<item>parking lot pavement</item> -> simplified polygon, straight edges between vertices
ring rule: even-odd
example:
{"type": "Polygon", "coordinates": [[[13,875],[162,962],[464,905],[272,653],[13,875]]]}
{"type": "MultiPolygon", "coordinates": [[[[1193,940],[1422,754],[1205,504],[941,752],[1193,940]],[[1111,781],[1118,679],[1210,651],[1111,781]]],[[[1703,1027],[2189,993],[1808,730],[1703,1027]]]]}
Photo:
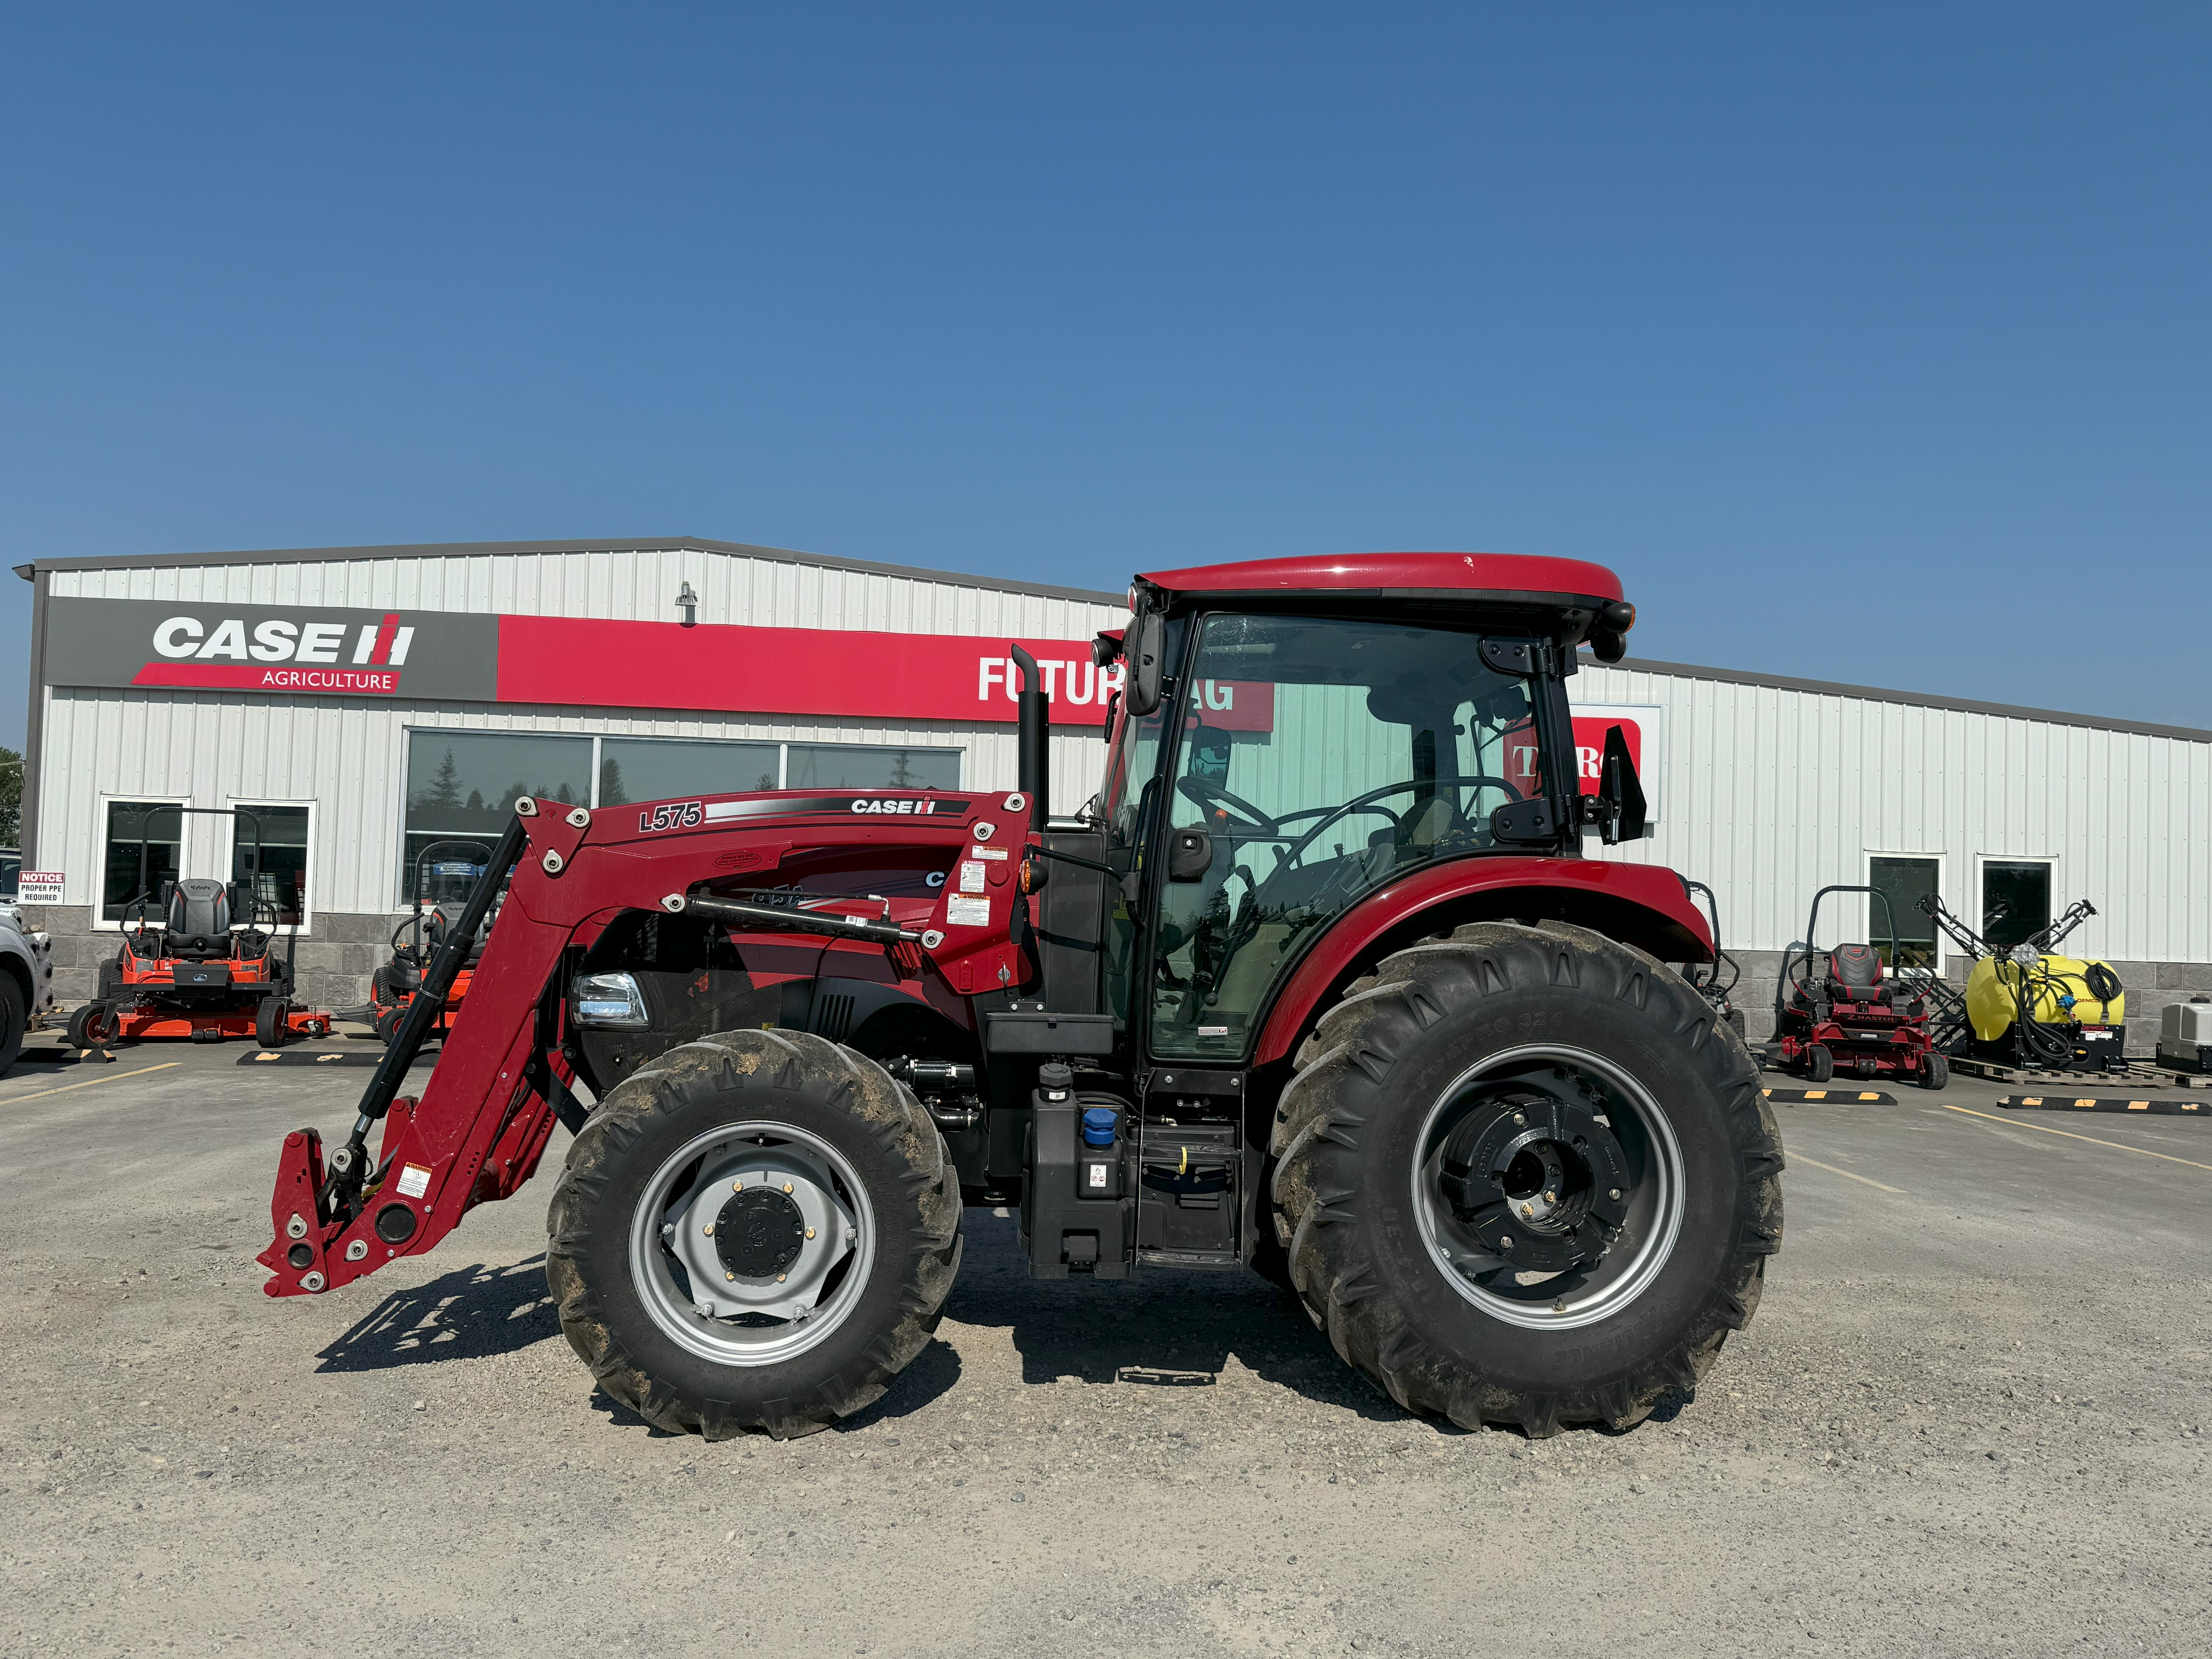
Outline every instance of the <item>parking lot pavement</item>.
{"type": "Polygon", "coordinates": [[[2212,1621],[2205,1424],[2212,1271],[2212,1122],[2000,1113],[1994,1085],[1900,1091],[1896,1105],[1781,1105],[1789,1231],[1758,1316],[1698,1389],[1631,1434],[1465,1432],[1407,1417],[1342,1366],[1301,1312],[1254,1277],[1154,1274],[1125,1284],[1028,1282],[1006,1218],[971,1210],[967,1261],[939,1337],[876,1408],[801,1442],[703,1443],[653,1431],[596,1392],[549,1312],[540,1267],[544,1207],[565,1136],[527,1193],[475,1212],[439,1249],[321,1299],[266,1300],[257,1266],[279,1136],[304,1121],[341,1133],[367,1072],[239,1067],[237,1049],[145,1047],[103,1068],[31,1062],[0,1080],[0,1651],[576,1652],[971,1653],[2201,1653],[2212,1621]],[[1129,1366],[1194,1374],[1189,1387],[1117,1381],[1129,1366]]]}

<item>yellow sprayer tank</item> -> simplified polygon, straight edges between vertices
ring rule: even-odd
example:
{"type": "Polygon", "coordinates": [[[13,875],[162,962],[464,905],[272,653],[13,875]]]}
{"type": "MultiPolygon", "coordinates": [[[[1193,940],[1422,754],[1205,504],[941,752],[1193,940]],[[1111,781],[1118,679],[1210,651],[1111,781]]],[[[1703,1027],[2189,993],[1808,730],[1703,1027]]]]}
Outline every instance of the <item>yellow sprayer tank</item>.
{"type": "Polygon", "coordinates": [[[2106,1002],[2097,999],[2086,981],[2090,968],[2104,963],[2057,956],[2045,956],[2035,970],[2028,970],[2004,957],[1984,957],[1973,963],[1966,989],[1966,1009],[1976,1038],[1992,1042],[2006,1036],[2019,1015],[2020,981],[2024,972],[2030,973],[2029,1013],[2039,1024],[2059,1024],[2069,1018],[2090,1025],[2120,1026],[2124,1019],[2124,993],[2106,1002]],[[2070,1012],[2058,1000],[2063,994],[2075,999],[2070,1012]]]}

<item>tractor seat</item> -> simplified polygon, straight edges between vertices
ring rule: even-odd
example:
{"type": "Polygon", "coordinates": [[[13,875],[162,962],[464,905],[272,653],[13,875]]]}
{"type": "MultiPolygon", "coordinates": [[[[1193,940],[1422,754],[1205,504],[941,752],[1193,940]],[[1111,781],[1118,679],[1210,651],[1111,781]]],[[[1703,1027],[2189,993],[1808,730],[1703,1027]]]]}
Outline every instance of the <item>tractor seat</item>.
{"type": "Polygon", "coordinates": [[[166,922],[167,953],[190,960],[229,956],[232,952],[230,893],[223,884],[210,879],[188,879],[175,883],[168,896],[166,922]]]}

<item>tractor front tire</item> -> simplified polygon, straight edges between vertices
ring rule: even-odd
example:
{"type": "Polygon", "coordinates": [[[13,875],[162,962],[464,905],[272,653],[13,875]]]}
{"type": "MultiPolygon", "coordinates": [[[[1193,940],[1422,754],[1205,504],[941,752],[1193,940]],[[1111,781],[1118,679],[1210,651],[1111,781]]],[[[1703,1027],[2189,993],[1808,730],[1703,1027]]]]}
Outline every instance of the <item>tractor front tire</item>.
{"type": "Polygon", "coordinates": [[[1939,1053],[1932,1053],[1923,1058],[1920,1083],[1923,1087],[1932,1091],[1941,1091],[1946,1087],[1949,1079],[1949,1063],[1947,1056],[1939,1053]]]}
{"type": "Polygon", "coordinates": [[[1577,1422],[1632,1427],[1669,1390],[1693,1389],[1730,1332],[1748,1323],[1782,1231],[1781,1149],[1750,1051],[1695,990],[1656,961],[1594,932],[1562,924],[1480,923],[1391,956],[1333,1007],[1300,1051],[1273,1132],[1274,1218],[1298,1294],[1335,1349],[1404,1407],[1462,1424],[1510,1423],[1538,1437],[1577,1422]]]}
{"type": "Polygon", "coordinates": [[[912,1092],[866,1056],[807,1033],[745,1030],[711,1036],[672,1049],[612,1089],[578,1134],[550,1206],[546,1277],[567,1337],[607,1394],[659,1427],[719,1440],[753,1429],[782,1439],[811,1432],[870,1406],[930,1340],[959,1267],[963,1240],[959,1181],[938,1130],[912,1092]]]}
{"type": "Polygon", "coordinates": [[[1805,1051],[1808,1080],[1816,1084],[1826,1084],[1833,1076],[1834,1063],[1832,1051],[1825,1045],[1815,1043],[1808,1046],[1805,1051]]]}

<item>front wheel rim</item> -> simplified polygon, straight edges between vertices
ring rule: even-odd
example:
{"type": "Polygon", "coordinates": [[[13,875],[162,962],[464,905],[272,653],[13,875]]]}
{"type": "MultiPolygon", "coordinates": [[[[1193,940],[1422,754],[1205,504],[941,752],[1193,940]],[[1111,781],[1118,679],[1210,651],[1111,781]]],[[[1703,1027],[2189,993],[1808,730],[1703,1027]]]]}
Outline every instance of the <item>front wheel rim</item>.
{"type": "Polygon", "coordinates": [[[654,1326],[686,1352],[718,1364],[751,1367],[783,1362],[818,1346],[850,1317],[866,1290],[876,1249],[876,1225],[866,1191],[851,1162],[826,1139],[789,1124],[750,1121],[720,1127],[694,1137],[661,1162],[646,1184],[633,1213],[628,1250],[632,1282],[654,1326]]]}
{"type": "Polygon", "coordinates": [[[1673,1254],[1687,1204],[1683,1159],[1674,1127],[1651,1091],[1616,1064],[1578,1047],[1534,1045],[1502,1051],[1471,1066],[1443,1091],[1424,1120],[1413,1160],[1413,1195],[1419,1231],[1431,1261],[1457,1295],[1486,1314],[1524,1329],[1572,1329],[1612,1318],[1647,1291],[1673,1254]],[[1571,1267],[1552,1268],[1507,1253],[1532,1247],[1577,1257],[1571,1267]],[[1507,1148],[1504,1173],[1466,1163],[1470,1152],[1507,1148]],[[1510,1206],[1517,1230],[1500,1231],[1497,1200],[1510,1206]]]}

